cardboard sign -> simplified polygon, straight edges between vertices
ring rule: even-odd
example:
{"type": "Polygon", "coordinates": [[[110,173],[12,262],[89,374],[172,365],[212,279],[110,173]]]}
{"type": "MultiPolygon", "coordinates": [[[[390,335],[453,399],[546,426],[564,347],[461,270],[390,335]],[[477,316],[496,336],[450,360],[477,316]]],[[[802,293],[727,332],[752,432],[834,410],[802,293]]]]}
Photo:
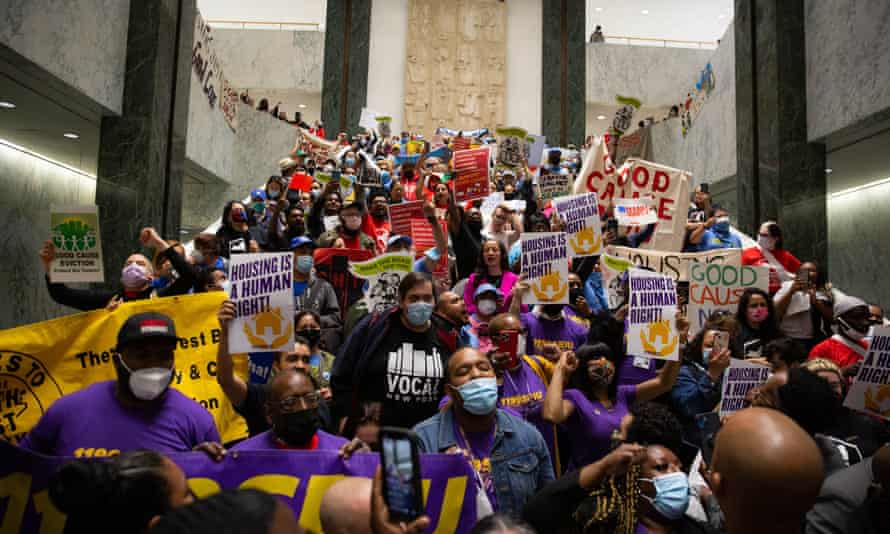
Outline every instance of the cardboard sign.
{"type": "Polygon", "coordinates": [[[548,170],[542,169],[538,178],[538,185],[541,198],[546,199],[550,199],[567,195],[570,191],[571,179],[571,175],[567,173],[561,173],[557,170],[556,172],[548,170]]]}
{"type": "Polygon", "coordinates": [[[293,277],[292,252],[274,253],[237,254],[232,256],[228,276],[231,286],[229,298],[235,303],[236,315],[229,328],[229,350],[233,353],[242,353],[258,351],[284,351],[293,346],[294,331],[293,324],[294,309],[293,294],[293,277]]]}
{"type": "Polygon", "coordinates": [[[454,194],[456,203],[485,197],[489,194],[490,184],[488,172],[489,158],[489,150],[486,146],[478,149],[462,150],[454,152],[454,169],[456,174],[454,181],[454,194]]]}
{"type": "Polygon", "coordinates": [[[635,199],[617,199],[615,203],[614,213],[619,225],[626,226],[643,226],[656,223],[657,217],[653,199],[640,197],[635,199]]]}
{"type": "Polygon", "coordinates": [[[526,139],[527,155],[526,153],[527,162],[529,167],[537,167],[541,166],[544,150],[546,143],[546,136],[542,135],[529,135],[526,139]]]}
{"type": "Polygon", "coordinates": [[[554,199],[553,204],[557,214],[565,225],[564,231],[568,237],[569,251],[570,257],[580,257],[598,255],[602,249],[602,234],[596,193],[586,193],[554,199]]]}
{"type": "Polygon", "coordinates": [[[747,362],[731,357],[730,367],[724,372],[722,393],[719,411],[721,417],[731,414],[746,407],[745,399],[751,390],[764,384],[770,376],[770,368],[766,366],[747,362]]]}
{"type": "Polygon", "coordinates": [[[314,255],[315,270],[318,277],[328,281],[334,289],[340,306],[341,314],[344,320],[348,309],[353,303],[363,297],[364,280],[353,276],[349,270],[349,263],[365,261],[374,255],[371,251],[364,249],[345,249],[323,248],[315,250],[314,255]]]}
{"type": "Polygon", "coordinates": [[[890,421],[890,327],[875,327],[873,331],[873,337],[865,359],[861,363],[859,371],[844,400],[844,406],[878,416],[890,421]]]}
{"type": "Polygon", "coordinates": [[[675,361],[679,359],[679,335],[676,329],[675,319],[677,311],[677,294],[674,280],[668,276],[636,268],[629,268],[629,306],[627,316],[627,354],[631,355],[675,361]]]}
{"type": "Polygon", "coordinates": [[[638,266],[645,267],[660,273],[671,276],[675,281],[689,281],[689,266],[695,263],[702,263],[709,264],[714,263],[737,266],[741,266],[741,249],[719,249],[711,251],[692,253],[665,252],[618,246],[609,246],[605,248],[609,255],[626,259],[638,266]]]}
{"type": "Polygon", "coordinates": [[[568,250],[566,234],[562,232],[542,232],[540,233],[522,233],[520,237],[521,243],[521,270],[530,286],[530,290],[523,296],[523,304],[569,304],[568,287],[568,250]]]}
{"type": "Polygon", "coordinates": [[[511,128],[497,128],[496,132],[498,140],[497,149],[497,163],[499,166],[512,167],[517,167],[522,165],[525,152],[525,145],[528,134],[526,130],[516,127],[511,128]]]}
{"type": "Polygon", "coordinates": [[[98,212],[98,206],[67,206],[53,208],[50,215],[51,239],[55,247],[55,257],[50,266],[49,279],[53,283],[76,282],[104,282],[104,275],[98,212]]]}
{"type": "Polygon", "coordinates": [[[692,263],[689,267],[689,296],[687,309],[691,335],[700,331],[711,314],[718,311],[736,312],[740,298],[746,288],[753,287],[768,291],[769,269],[765,267],[737,266],[714,263],[710,264],[692,263]]]}
{"type": "Polygon", "coordinates": [[[354,276],[368,281],[367,290],[364,297],[369,313],[381,312],[398,304],[398,288],[402,278],[413,270],[413,259],[410,254],[402,253],[388,253],[363,262],[351,262],[349,268],[350,273],[354,276]]]}

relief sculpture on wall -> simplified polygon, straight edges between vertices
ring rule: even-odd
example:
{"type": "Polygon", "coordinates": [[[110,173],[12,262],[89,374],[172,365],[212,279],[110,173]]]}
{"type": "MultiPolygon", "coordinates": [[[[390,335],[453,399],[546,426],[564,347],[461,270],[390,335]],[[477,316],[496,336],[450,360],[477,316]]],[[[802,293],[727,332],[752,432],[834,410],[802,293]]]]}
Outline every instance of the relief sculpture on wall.
{"type": "Polygon", "coordinates": [[[438,126],[460,129],[492,128],[503,125],[505,105],[506,67],[506,6],[501,0],[458,0],[446,2],[427,0],[409,0],[409,22],[407,30],[407,66],[405,76],[405,129],[431,136],[438,126]]]}

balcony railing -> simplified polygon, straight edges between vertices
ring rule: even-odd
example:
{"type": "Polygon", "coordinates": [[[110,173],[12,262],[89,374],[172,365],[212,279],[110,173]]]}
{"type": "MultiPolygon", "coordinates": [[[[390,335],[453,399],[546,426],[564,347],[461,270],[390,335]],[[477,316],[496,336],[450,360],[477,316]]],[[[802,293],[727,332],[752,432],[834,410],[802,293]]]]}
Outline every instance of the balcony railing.
{"type": "Polygon", "coordinates": [[[321,24],[313,22],[297,22],[293,21],[283,22],[251,21],[214,19],[204,21],[214,28],[225,29],[254,29],[267,30],[290,31],[321,31],[321,24]]]}
{"type": "MultiPolygon", "coordinates": [[[[635,37],[626,36],[604,35],[605,43],[610,44],[620,44],[640,46],[668,47],[681,48],[706,49],[717,49],[718,42],[704,41],[693,41],[635,37]]],[[[591,43],[595,45],[601,43],[591,43]]]]}

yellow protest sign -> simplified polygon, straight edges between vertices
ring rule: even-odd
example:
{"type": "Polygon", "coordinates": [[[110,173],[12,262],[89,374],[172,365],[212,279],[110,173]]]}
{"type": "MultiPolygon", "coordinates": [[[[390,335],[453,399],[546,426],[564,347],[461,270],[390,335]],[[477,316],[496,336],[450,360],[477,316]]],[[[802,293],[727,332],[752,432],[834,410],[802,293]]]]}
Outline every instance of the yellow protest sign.
{"type": "MultiPolygon", "coordinates": [[[[118,331],[127,318],[133,314],[151,311],[165,314],[173,320],[180,340],[175,352],[175,373],[172,386],[204,406],[213,416],[223,443],[247,436],[246,422],[236,413],[216,381],[216,355],[221,333],[216,314],[226,295],[220,292],[144,300],[124,303],[116,311],[97,310],[0,331],[0,435],[16,444],[33,427],[50,405],[64,395],[72,393],[96,382],[116,379],[113,361],[118,331]]],[[[247,355],[235,356],[236,373],[247,377],[247,355]]]]}

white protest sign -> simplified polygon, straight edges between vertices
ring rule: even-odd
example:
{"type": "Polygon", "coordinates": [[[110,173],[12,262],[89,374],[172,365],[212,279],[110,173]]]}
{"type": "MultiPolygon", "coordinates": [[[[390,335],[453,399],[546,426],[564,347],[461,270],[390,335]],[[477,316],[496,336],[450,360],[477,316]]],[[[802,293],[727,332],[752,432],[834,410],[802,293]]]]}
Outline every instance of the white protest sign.
{"type": "Polygon", "coordinates": [[[371,109],[367,108],[362,108],[360,118],[358,125],[362,128],[368,129],[372,129],[376,128],[377,124],[376,116],[380,115],[375,111],[371,109]]]}
{"type": "Polygon", "coordinates": [[[229,350],[233,353],[243,353],[261,351],[288,351],[293,345],[294,333],[293,322],[294,310],[292,277],[293,273],[292,252],[279,253],[235,254],[231,256],[229,269],[230,299],[235,302],[236,311],[235,318],[229,326],[229,350]]]}
{"type": "Polygon", "coordinates": [[[104,282],[104,275],[99,223],[98,208],[94,205],[76,206],[53,207],[50,214],[51,240],[55,248],[55,257],[50,266],[49,279],[53,283],[76,282],[104,282]]]}
{"type": "Polygon", "coordinates": [[[675,361],[679,359],[679,335],[676,329],[677,297],[676,287],[673,279],[668,276],[637,268],[629,268],[629,306],[627,316],[627,354],[631,355],[675,361]]]}
{"type": "Polygon", "coordinates": [[[547,170],[542,168],[538,180],[538,187],[541,198],[548,199],[565,196],[569,193],[571,182],[571,175],[567,173],[563,173],[558,170],[554,171],[547,170]]]}
{"type": "Polygon", "coordinates": [[[524,233],[520,235],[522,253],[521,264],[522,272],[531,289],[523,297],[523,304],[568,304],[568,251],[566,241],[566,234],[562,232],[541,232],[539,233],[524,233]]]}
{"type": "Polygon", "coordinates": [[[504,192],[494,192],[485,197],[480,207],[480,212],[483,218],[484,225],[488,225],[491,220],[492,215],[497,206],[498,206],[504,202],[504,192]]]}
{"type": "Polygon", "coordinates": [[[654,205],[654,199],[650,198],[639,197],[630,199],[622,198],[615,201],[614,213],[619,225],[626,226],[642,226],[657,223],[657,216],[654,205]]]}
{"type": "Polygon", "coordinates": [[[332,215],[328,216],[323,216],[323,223],[325,231],[330,231],[335,230],[340,224],[340,220],[338,215],[332,215]]]}
{"type": "Polygon", "coordinates": [[[530,167],[540,167],[546,142],[546,136],[542,135],[529,135],[526,139],[528,153],[527,154],[527,165],[530,167]]]}
{"type": "Polygon", "coordinates": [[[568,237],[569,251],[570,257],[582,257],[600,254],[602,247],[602,235],[596,193],[583,193],[583,194],[557,198],[553,200],[553,205],[558,216],[565,225],[564,230],[568,237]]]}
{"type": "Polygon", "coordinates": [[[770,368],[766,366],[747,362],[732,357],[730,365],[724,373],[722,384],[722,392],[719,413],[721,417],[731,414],[746,407],[745,399],[751,390],[764,384],[768,379],[770,372],[770,368]]]}
{"type": "Polygon", "coordinates": [[[727,311],[735,314],[741,296],[746,288],[753,287],[768,292],[769,276],[769,269],[765,267],[743,266],[736,266],[717,263],[708,264],[700,263],[692,263],[689,267],[689,295],[687,307],[687,316],[690,322],[690,335],[700,331],[711,314],[717,311],[727,311]]]}
{"type": "Polygon", "coordinates": [[[600,255],[600,265],[602,276],[602,281],[609,303],[609,307],[612,311],[626,302],[626,295],[622,292],[625,290],[621,286],[620,276],[629,268],[633,267],[633,263],[625,259],[619,258],[605,254],[600,255]]]}
{"type": "Polygon", "coordinates": [[[413,270],[414,261],[411,255],[406,253],[388,253],[363,262],[350,262],[349,267],[350,273],[359,278],[365,279],[368,283],[364,298],[368,313],[375,313],[384,311],[398,304],[398,289],[403,277],[413,270]]]}
{"type": "Polygon", "coordinates": [[[618,246],[608,246],[605,251],[612,256],[626,259],[638,266],[648,268],[660,273],[671,276],[675,281],[689,281],[689,266],[695,263],[716,263],[737,266],[741,266],[741,249],[720,249],[709,251],[692,253],[666,252],[618,246]]]}
{"type": "Polygon", "coordinates": [[[875,327],[873,331],[873,337],[866,356],[862,362],[855,379],[850,388],[844,401],[844,406],[871,414],[890,420],[890,327],[875,327]]]}

